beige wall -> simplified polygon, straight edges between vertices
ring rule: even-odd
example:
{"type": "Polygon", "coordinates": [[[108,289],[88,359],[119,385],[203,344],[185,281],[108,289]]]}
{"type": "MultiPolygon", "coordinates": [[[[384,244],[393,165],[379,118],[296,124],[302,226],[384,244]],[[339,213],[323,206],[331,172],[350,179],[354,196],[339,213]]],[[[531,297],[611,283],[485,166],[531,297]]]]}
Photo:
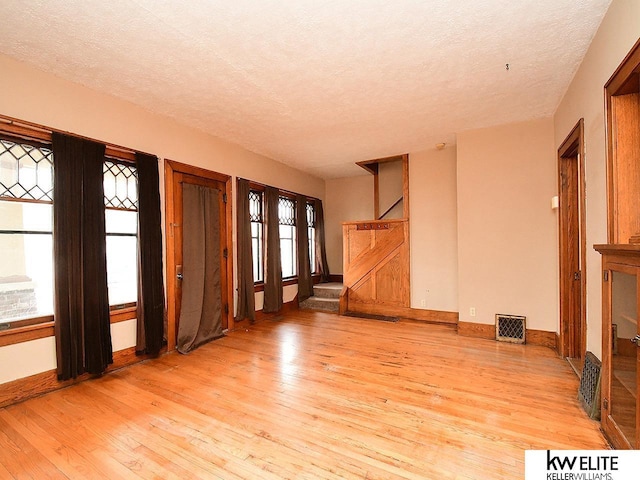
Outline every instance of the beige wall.
{"type": "Polygon", "coordinates": [[[458,168],[458,284],[460,321],[493,324],[497,313],[527,316],[527,328],[556,332],[558,321],[557,236],[557,212],[551,209],[550,200],[556,193],[556,161],[553,140],[553,122],[551,118],[459,133],[457,138],[458,168]],[[469,316],[471,307],[476,308],[476,317],[469,316]]]}
{"type": "MultiPolygon", "coordinates": [[[[43,72],[0,54],[0,71],[2,75],[2,87],[0,91],[0,114],[141,151],[226,174],[248,178],[263,183],[323,199],[325,192],[324,181],[194,129],[184,126],[169,118],[151,113],[130,103],[94,91],[43,72]]],[[[55,364],[54,345],[49,338],[0,348],[0,359],[10,356],[12,364],[26,366],[17,373],[0,377],[0,383],[53,368],[55,364]]],[[[124,323],[111,326],[114,333],[114,348],[121,349],[135,345],[135,329],[125,327],[124,323]]],[[[296,286],[285,289],[285,300],[294,297],[296,286]]]]}
{"type": "Polygon", "coordinates": [[[411,247],[411,308],[422,308],[444,311],[458,311],[457,214],[456,147],[449,147],[442,150],[432,149],[409,154],[410,223],[411,247]]]}
{"type": "Polygon", "coordinates": [[[373,174],[365,174],[360,176],[326,180],[325,202],[323,206],[325,218],[325,237],[327,253],[327,259],[331,274],[343,274],[342,245],[342,221],[373,220],[374,214],[373,174]]]}
{"type": "Polygon", "coordinates": [[[386,213],[384,219],[394,219],[403,218],[404,213],[403,209],[402,202],[391,209],[391,208],[403,195],[403,160],[397,160],[390,162],[384,162],[379,164],[378,178],[379,204],[379,217],[386,213]]]}
{"type": "Polygon", "coordinates": [[[587,263],[586,268],[587,298],[587,349],[600,358],[602,333],[601,320],[601,257],[592,247],[595,244],[607,242],[606,199],[605,117],[603,87],[610,77],[640,36],[640,2],[636,0],[614,0],[611,5],[586,55],[554,116],[555,148],[559,146],[580,118],[584,118],[585,126],[585,164],[587,205],[586,224],[587,263]]]}

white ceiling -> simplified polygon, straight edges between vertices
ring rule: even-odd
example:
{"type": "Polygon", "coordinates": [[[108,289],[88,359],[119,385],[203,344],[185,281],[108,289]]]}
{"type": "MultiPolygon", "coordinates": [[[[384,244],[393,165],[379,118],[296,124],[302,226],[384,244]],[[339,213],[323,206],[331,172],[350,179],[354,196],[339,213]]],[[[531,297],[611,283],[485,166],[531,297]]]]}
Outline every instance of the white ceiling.
{"type": "Polygon", "coordinates": [[[328,178],[362,173],[353,162],[431,148],[438,142],[455,143],[455,133],[469,129],[550,116],[554,113],[612,0],[154,0],[0,0],[0,51],[54,74],[129,101],[318,176],[328,178]]]}

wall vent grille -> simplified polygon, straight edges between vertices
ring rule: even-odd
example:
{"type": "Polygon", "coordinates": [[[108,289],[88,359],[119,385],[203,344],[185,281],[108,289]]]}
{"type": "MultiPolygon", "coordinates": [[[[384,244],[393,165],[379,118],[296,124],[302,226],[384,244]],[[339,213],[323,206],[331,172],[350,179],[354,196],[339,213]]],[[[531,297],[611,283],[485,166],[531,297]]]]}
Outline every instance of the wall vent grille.
{"type": "Polygon", "coordinates": [[[578,394],[578,399],[590,418],[600,420],[600,390],[601,368],[601,363],[592,352],[587,352],[585,358],[578,394]]]}
{"type": "Polygon", "coordinates": [[[496,314],[496,340],[505,342],[525,344],[526,337],[526,317],[512,315],[496,314]]]}

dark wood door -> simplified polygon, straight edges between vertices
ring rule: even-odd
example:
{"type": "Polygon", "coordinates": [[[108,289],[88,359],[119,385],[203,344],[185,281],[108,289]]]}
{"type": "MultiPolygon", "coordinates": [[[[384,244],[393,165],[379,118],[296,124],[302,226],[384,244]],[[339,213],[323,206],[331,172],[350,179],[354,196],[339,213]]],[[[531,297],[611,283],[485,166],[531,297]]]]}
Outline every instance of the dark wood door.
{"type": "Polygon", "coordinates": [[[570,359],[575,369],[581,368],[586,348],[585,283],[584,275],[586,254],[585,249],[584,216],[585,208],[583,162],[583,120],[579,121],[558,151],[559,205],[559,244],[560,330],[560,354],[570,359]]]}
{"type": "Polygon", "coordinates": [[[234,329],[233,312],[233,262],[231,253],[232,239],[232,220],[231,202],[227,200],[231,197],[231,176],[170,160],[165,160],[165,191],[166,231],[167,311],[167,341],[169,350],[175,349],[178,331],[177,327],[182,299],[182,286],[179,277],[181,273],[184,232],[182,227],[183,223],[183,198],[182,189],[185,183],[200,185],[218,190],[220,201],[224,204],[219,204],[220,220],[220,239],[221,295],[223,304],[222,327],[230,330],[234,329]]]}

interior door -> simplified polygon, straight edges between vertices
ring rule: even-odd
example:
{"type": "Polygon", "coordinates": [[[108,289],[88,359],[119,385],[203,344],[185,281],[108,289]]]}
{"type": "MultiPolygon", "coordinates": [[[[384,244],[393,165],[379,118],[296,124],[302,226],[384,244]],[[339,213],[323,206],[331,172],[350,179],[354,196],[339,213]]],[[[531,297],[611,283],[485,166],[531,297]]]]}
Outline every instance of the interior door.
{"type": "Polygon", "coordinates": [[[558,150],[559,231],[560,315],[560,354],[567,358],[577,372],[581,372],[586,348],[585,281],[583,273],[586,257],[586,251],[583,213],[585,209],[584,186],[583,139],[583,120],[580,120],[558,150]]]}
{"type": "MultiPolygon", "coordinates": [[[[185,210],[184,191],[186,185],[195,185],[208,188],[216,192],[215,201],[217,201],[217,219],[219,236],[217,243],[219,251],[214,253],[217,257],[217,266],[220,273],[220,289],[217,293],[220,297],[221,310],[229,310],[222,293],[227,291],[226,265],[227,257],[226,239],[227,235],[226,229],[225,188],[225,183],[214,179],[205,178],[183,173],[177,173],[174,178],[175,223],[174,228],[174,243],[176,268],[175,272],[177,281],[175,293],[176,297],[176,332],[180,329],[179,321],[181,314],[183,298],[183,286],[185,282],[184,276],[186,273],[184,264],[185,254],[185,247],[190,244],[185,238],[194,233],[185,228],[185,210]]],[[[221,311],[222,326],[223,330],[228,328],[227,316],[221,311]]]]}
{"type": "Polygon", "coordinates": [[[180,318],[185,295],[184,286],[184,246],[190,232],[184,228],[184,188],[186,184],[192,192],[195,187],[216,190],[218,216],[216,222],[218,237],[216,256],[220,274],[219,295],[222,310],[220,322],[223,329],[234,329],[233,309],[228,307],[233,304],[233,269],[232,258],[229,253],[232,244],[231,217],[231,203],[227,201],[231,194],[231,177],[226,175],[170,160],[165,160],[164,176],[165,190],[166,232],[167,340],[169,350],[175,349],[177,345],[180,318]]]}

